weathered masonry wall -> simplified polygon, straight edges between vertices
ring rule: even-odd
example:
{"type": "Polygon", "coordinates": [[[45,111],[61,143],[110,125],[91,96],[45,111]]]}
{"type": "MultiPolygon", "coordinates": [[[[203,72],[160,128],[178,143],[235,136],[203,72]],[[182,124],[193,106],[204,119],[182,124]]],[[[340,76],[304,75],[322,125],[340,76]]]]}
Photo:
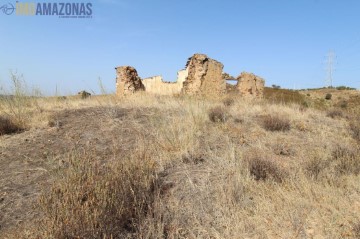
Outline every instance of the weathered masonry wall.
{"type": "Polygon", "coordinates": [[[238,92],[243,96],[263,97],[264,86],[265,84],[265,80],[251,73],[243,72],[237,77],[238,82],[236,86],[238,90],[238,92]]]}
{"type": "Polygon", "coordinates": [[[133,93],[139,91],[144,91],[148,93],[163,95],[174,95],[178,94],[199,95],[218,96],[227,93],[227,89],[226,80],[233,80],[237,81],[236,87],[228,87],[232,93],[239,94],[243,96],[262,97],[265,83],[263,79],[251,73],[243,72],[236,78],[224,72],[223,71],[223,64],[203,54],[195,54],[188,59],[185,69],[178,72],[178,78],[176,82],[164,82],[161,76],[157,76],[146,78],[142,80],[138,75],[136,69],[130,66],[122,66],[116,68],[117,76],[116,83],[117,95],[121,96],[133,93]]]}
{"type": "Polygon", "coordinates": [[[184,83],[182,91],[185,94],[196,95],[194,94],[209,95],[220,95],[226,93],[226,81],[223,80],[222,76],[223,68],[223,64],[217,61],[210,58],[203,54],[196,54],[188,60],[187,67],[189,71],[188,76],[184,83]]]}
{"type": "Polygon", "coordinates": [[[142,83],[141,79],[138,75],[136,69],[130,66],[122,66],[120,67],[116,67],[117,78],[116,79],[116,94],[120,96],[125,95],[131,94],[137,91],[144,90],[145,90],[144,86],[142,83]]]}
{"type": "Polygon", "coordinates": [[[185,69],[178,72],[178,77],[176,82],[165,82],[161,76],[156,76],[143,79],[142,82],[145,88],[145,91],[149,93],[157,94],[162,95],[171,95],[180,94],[183,87],[183,83],[185,80],[188,74],[188,69],[185,69]]]}

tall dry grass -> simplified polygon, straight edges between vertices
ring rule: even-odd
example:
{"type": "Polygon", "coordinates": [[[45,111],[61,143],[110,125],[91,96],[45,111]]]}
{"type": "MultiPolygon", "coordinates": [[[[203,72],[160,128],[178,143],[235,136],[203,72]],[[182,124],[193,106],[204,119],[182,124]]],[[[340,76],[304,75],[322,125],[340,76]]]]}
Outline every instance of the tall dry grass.
{"type": "Polygon", "coordinates": [[[224,104],[223,100],[203,99],[188,97],[172,97],[137,94],[123,99],[96,97],[83,101],[76,99],[67,99],[63,102],[55,101],[41,105],[43,109],[61,110],[65,108],[81,108],[93,105],[117,107],[132,109],[156,108],[158,113],[147,117],[138,141],[138,146],[131,156],[125,156],[115,150],[111,159],[99,159],[90,151],[69,153],[64,159],[65,165],[55,174],[53,187],[42,195],[37,209],[44,215],[40,221],[41,228],[30,226],[20,232],[9,234],[9,238],[16,236],[39,238],[356,238],[359,233],[360,210],[359,155],[356,142],[345,118],[331,118],[311,107],[304,111],[299,104],[275,104],[266,100],[234,99],[231,104],[224,104]],[[264,125],[263,118],[268,116],[280,115],[287,120],[278,130],[268,130],[264,125]],[[228,116],[220,125],[213,117],[214,107],[220,107],[228,116]]]}

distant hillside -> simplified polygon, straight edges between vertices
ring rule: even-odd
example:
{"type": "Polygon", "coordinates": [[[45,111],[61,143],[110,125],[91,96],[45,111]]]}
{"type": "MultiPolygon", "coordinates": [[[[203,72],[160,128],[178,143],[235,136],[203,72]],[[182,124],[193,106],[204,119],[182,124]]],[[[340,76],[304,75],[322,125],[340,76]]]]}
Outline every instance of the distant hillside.
{"type": "Polygon", "coordinates": [[[264,92],[264,98],[274,103],[294,103],[303,104],[306,100],[305,96],[298,91],[291,90],[287,89],[283,89],[275,88],[265,87],[264,92]]]}

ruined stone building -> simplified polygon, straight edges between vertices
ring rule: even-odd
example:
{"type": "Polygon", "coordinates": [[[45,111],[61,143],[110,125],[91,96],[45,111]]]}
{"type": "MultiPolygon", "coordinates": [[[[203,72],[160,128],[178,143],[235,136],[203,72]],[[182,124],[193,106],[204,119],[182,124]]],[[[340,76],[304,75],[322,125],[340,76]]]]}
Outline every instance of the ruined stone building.
{"type": "Polygon", "coordinates": [[[156,76],[143,79],[142,82],[147,92],[162,95],[171,95],[180,94],[187,76],[188,76],[188,69],[184,69],[177,72],[177,78],[176,82],[165,82],[162,77],[163,76],[156,76]]]}
{"type": "Polygon", "coordinates": [[[138,91],[144,91],[147,93],[162,95],[174,95],[179,94],[217,96],[225,94],[227,90],[226,84],[227,80],[233,80],[237,81],[235,88],[237,93],[243,96],[247,96],[262,97],[265,81],[261,78],[251,73],[242,72],[237,78],[231,76],[223,71],[223,64],[203,54],[195,54],[189,58],[184,69],[178,72],[177,82],[165,82],[161,76],[157,76],[141,79],[138,75],[136,69],[130,66],[115,67],[117,73],[116,84],[116,93],[120,96],[131,94],[138,91]]]}

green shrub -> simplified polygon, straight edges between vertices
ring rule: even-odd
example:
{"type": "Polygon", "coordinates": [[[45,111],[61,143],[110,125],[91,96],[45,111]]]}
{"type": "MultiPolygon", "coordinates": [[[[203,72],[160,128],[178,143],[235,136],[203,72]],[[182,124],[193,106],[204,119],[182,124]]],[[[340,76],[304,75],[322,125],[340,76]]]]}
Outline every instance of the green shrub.
{"type": "Polygon", "coordinates": [[[338,90],[355,90],[357,89],[345,86],[339,86],[335,88],[338,90]]]}
{"type": "Polygon", "coordinates": [[[332,96],[332,94],[328,93],[327,95],[326,93],[325,99],[327,100],[331,100],[332,96]]]}

